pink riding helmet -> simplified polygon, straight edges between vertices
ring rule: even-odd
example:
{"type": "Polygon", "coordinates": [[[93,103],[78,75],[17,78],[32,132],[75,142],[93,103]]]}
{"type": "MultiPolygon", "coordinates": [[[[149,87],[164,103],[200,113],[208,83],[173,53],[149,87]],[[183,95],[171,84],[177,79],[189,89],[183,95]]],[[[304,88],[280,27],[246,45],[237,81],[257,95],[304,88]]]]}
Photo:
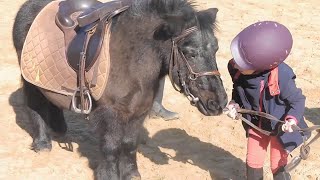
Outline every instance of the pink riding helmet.
{"type": "Polygon", "coordinates": [[[253,24],[247,27],[238,34],[233,40],[231,44],[231,52],[236,64],[240,67],[241,70],[251,70],[262,71],[271,69],[278,66],[281,63],[287,58],[292,48],[293,42],[292,36],[288,29],[283,25],[277,22],[269,21],[261,21],[253,24]]]}

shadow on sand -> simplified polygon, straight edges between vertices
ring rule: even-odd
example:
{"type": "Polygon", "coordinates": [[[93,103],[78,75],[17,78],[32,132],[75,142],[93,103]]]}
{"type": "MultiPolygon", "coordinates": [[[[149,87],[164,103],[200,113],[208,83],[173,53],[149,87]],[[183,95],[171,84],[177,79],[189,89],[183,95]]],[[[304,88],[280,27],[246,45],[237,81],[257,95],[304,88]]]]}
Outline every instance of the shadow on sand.
{"type": "Polygon", "coordinates": [[[309,121],[313,123],[315,125],[320,125],[320,108],[310,108],[306,107],[305,110],[305,118],[309,121]]]}
{"type": "MultiPolygon", "coordinates": [[[[151,138],[148,135],[147,131],[144,127],[141,132],[144,144],[141,144],[138,151],[155,163],[160,165],[168,163],[169,158],[180,162],[193,164],[204,170],[209,172],[212,179],[244,179],[245,169],[245,165],[242,160],[234,156],[229,152],[212,144],[200,141],[197,137],[189,136],[184,130],[173,128],[160,131],[151,138]],[[160,151],[159,147],[175,150],[177,155],[173,157],[160,151]]],[[[81,115],[66,111],[64,113],[68,128],[67,134],[63,137],[59,137],[53,136],[53,140],[60,144],[62,149],[70,150],[68,148],[68,142],[77,143],[79,147],[78,150],[80,154],[88,159],[90,168],[93,170],[97,167],[99,159],[101,159],[102,155],[99,150],[99,145],[98,138],[94,133],[90,127],[89,121],[85,120],[81,115]]],[[[9,103],[14,109],[16,116],[16,123],[32,137],[32,127],[29,122],[28,116],[23,101],[22,89],[19,89],[12,93],[9,99],[9,103]]]]}
{"type": "Polygon", "coordinates": [[[155,134],[152,138],[148,138],[148,133],[146,129],[143,130],[144,144],[140,145],[139,152],[141,153],[155,163],[160,165],[167,164],[169,159],[185,163],[189,163],[209,172],[212,179],[218,180],[221,179],[244,179],[245,171],[245,163],[240,159],[236,157],[229,152],[223,149],[208,143],[200,141],[197,137],[189,136],[185,131],[181,129],[172,128],[170,129],[162,130],[155,134]],[[175,150],[176,155],[172,157],[168,154],[163,153],[159,148],[160,147],[175,150]]]}
{"type": "MultiPolygon", "coordinates": [[[[68,126],[68,130],[65,136],[61,137],[56,136],[52,132],[52,139],[58,143],[61,148],[66,150],[73,151],[71,143],[77,143],[79,147],[78,150],[80,154],[88,159],[90,168],[94,170],[98,164],[98,160],[101,159],[101,154],[99,150],[99,144],[97,136],[95,135],[90,127],[89,122],[81,115],[70,112],[63,112],[68,126]]],[[[9,99],[9,103],[13,108],[16,115],[16,124],[26,131],[32,137],[33,134],[32,127],[28,118],[28,115],[26,111],[26,107],[23,100],[23,89],[19,89],[12,93],[9,99]]]]}

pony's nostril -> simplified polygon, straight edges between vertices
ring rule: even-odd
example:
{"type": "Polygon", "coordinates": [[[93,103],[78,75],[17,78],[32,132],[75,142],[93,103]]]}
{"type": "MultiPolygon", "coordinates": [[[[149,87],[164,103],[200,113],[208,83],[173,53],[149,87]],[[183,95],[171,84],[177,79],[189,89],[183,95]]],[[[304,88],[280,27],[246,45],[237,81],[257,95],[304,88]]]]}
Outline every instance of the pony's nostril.
{"type": "Polygon", "coordinates": [[[212,110],[216,110],[220,109],[219,103],[213,100],[208,100],[208,108],[212,110]]]}

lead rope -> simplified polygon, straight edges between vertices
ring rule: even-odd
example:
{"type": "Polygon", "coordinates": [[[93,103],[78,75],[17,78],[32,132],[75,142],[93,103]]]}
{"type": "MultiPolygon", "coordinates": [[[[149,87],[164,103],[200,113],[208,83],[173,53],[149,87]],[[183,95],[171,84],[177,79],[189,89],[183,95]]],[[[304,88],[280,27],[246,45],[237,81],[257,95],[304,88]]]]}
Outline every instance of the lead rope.
{"type": "MultiPolygon", "coordinates": [[[[310,153],[310,145],[320,138],[320,125],[315,125],[311,127],[302,129],[298,126],[297,125],[293,125],[293,130],[301,133],[303,140],[303,145],[301,145],[300,150],[300,154],[292,159],[290,163],[288,163],[285,167],[285,172],[289,172],[298,166],[302,160],[306,160],[308,157],[310,153]],[[314,137],[308,142],[306,136],[302,133],[311,132],[313,131],[317,131],[317,135],[314,137]]],[[[284,122],[273,116],[267,113],[251,110],[238,108],[237,111],[238,112],[242,114],[249,114],[258,116],[263,117],[269,120],[273,120],[279,123],[284,124],[284,122]]],[[[281,127],[280,125],[277,134],[272,134],[272,132],[266,131],[256,126],[248,120],[238,115],[237,118],[240,119],[246,123],[253,128],[266,135],[276,135],[281,131],[281,127]]],[[[225,113],[230,110],[225,108],[223,113],[225,113]]]]}

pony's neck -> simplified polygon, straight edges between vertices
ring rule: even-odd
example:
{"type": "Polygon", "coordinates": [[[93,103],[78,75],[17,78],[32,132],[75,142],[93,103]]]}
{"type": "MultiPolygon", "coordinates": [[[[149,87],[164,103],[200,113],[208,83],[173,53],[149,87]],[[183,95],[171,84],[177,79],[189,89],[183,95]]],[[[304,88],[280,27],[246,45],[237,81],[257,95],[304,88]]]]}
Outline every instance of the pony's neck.
{"type": "MultiPolygon", "coordinates": [[[[151,57],[150,61],[166,61],[160,63],[162,69],[162,64],[167,64],[169,59],[171,48],[171,40],[163,41],[155,40],[153,37],[155,29],[164,21],[156,14],[150,12],[138,14],[134,14],[130,9],[118,16],[113,24],[112,29],[112,33],[111,37],[113,37],[111,43],[116,41],[120,44],[127,47],[123,47],[127,53],[129,50],[130,52],[135,51],[141,51],[137,55],[143,53],[149,49],[153,49],[157,53],[158,57],[151,57]]],[[[139,60],[139,57],[134,57],[135,60],[139,60]]],[[[131,60],[133,57],[129,57],[131,60]]],[[[163,67],[166,69],[166,66],[163,67]]]]}

